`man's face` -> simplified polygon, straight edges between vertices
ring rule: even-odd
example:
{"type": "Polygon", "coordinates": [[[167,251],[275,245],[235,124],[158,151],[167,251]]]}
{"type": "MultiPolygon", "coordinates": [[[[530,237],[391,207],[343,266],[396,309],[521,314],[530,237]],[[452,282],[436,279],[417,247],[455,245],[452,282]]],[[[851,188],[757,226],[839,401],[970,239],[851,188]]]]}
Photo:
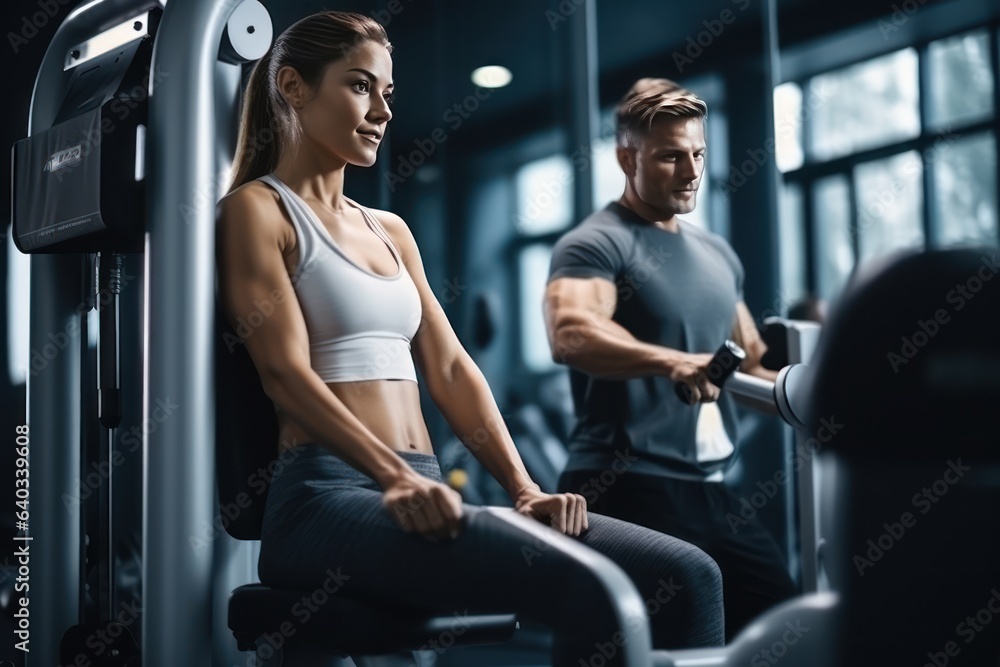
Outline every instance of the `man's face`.
{"type": "Polygon", "coordinates": [[[634,148],[619,148],[619,161],[634,189],[641,200],[661,213],[665,220],[675,215],[689,213],[695,208],[697,191],[700,186],[705,164],[704,119],[666,116],[661,114],[655,119],[649,132],[637,140],[634,148]]]}

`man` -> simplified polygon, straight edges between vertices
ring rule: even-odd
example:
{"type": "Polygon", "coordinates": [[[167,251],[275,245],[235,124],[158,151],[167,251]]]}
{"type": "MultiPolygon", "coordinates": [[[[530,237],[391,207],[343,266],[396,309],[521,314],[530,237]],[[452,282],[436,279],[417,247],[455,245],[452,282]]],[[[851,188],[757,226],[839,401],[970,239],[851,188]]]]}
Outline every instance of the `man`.
{"type": "Polygon", "coordinates": [[[777,375],[759,364],[765,348],[742,297],[743,267],[725,239],[690,224],[677,216],[693,211],[705,164],[704,101],[665,79],[642,79],[625,95],[617,110],[617,158],[628,180],[623,196],[567,232],[555,246],[545,300],[545,319],[554,360],[569,366],[578,422],[570,438],[570,459],[559,481],[559,491],[581,493],[591,510],[644,525],[698,545],[716,560],[723,574],[727,641],[763,610],[797,593],[773,537],[756,520],[731,528],[726,515],[740,516],[738,499],[720,480],[734,457],[737,428],[733,398],[710,383],[706,371],[713,352],[729,337],[748,352],[741,370],[773,381],[777,375]],[[675,382],[689,385],[691,404],[685,404],[674,392],[675,382]]]}

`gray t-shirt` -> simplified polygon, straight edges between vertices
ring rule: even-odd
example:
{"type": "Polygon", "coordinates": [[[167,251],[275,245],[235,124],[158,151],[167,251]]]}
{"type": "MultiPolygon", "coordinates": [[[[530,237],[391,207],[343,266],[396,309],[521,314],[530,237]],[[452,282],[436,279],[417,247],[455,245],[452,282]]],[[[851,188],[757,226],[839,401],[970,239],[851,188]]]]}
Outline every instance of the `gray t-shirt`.
{"type": "MultiPolygon", "coordinates": [[[[617,306],[612,319],[642,341],[692,353],[713,353],[732,333],[738,301],[742,299],[744,270],[735,252],[722,237],[680,220],[678,234],[662,230],[615,201],[585,219],[560,239],[553,251],[549,279],[602,277],[617,286],[617,306]]],[[[734,456],[712,461],[698,461],[695,432],[702,405],[687,406],[676,397],[671,380],[664,376],[620,380],[602,379],[570,367],[570,376],[577,423],[570,437],[568,470],[603,470],[617,461],[627,461],[632,472],[700,480],[725,469],[734,456]]],[[[738,442],[737,421],[732,397],[724,391],[717,404],[725,431],[733,445],[738,442]]]]}

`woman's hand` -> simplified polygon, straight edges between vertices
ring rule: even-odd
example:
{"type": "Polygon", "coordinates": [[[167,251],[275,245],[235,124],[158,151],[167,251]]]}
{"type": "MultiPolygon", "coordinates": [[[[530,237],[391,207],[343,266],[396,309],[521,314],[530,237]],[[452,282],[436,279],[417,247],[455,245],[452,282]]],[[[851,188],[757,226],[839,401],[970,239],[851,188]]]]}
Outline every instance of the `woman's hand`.
{"type": "Polygon", "coordinates": [[[383,488],[382,504],[405,532],[414,532],[434,542],[442,538],[456,538],[460,532],[462,513],[462,499],[459,493],[444,484],[433,481],[414,472],[406,475],[383,488]]]}
{"type": "Polygon", "coordinates": [[[576,536],[588,529],[587,505],[584,497],[578,494],[568,493],[548,494],[534,488],[530,488],[521,492],[515,500],[515,509],[520,513],[534,518],[560,532],[572,536],[576,536]]]}

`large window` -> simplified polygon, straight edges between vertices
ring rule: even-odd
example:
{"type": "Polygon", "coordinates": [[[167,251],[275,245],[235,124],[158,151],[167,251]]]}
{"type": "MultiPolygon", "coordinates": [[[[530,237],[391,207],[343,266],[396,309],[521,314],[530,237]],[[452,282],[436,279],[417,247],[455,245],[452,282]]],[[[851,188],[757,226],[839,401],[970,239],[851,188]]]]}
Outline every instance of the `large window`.
{"type": "Polygon", "coordinates": [[[890,157],[858,164],[853,171],[854,179],[854,190],[857,200],[856,215],[857,254],[860,259],[867,259],[901,248],[921,247],[925,241],[921,221],[922,200],[921,165],[920,156],[915,150],[890,157]]]}
{"type": "Polygon", "coordinates": [[[518,219],[518,233],[525,235],[535,235],[559,231],[569,226],[572,216],[573,171],[571,161],[565,155],[555,155],[530,162],[522,166],[516,174],[516,184],[518,219]]]}
{"type": "Polygon", "coordinates": [[[989,60],[989,36],[984,30],[934,42],[927,49],[926,66],[929,70],[928,109],[927,120],[930,126],[940,129],[948,125],[990,119],[993,115],[993,100],[994,82],[989,60]]]}
{"type": "Polygon", "coordinates": [[[775,90],[776,156],[786,184],[782,219],[801,221],[811,243],[808,251],[807,284],[824,298],[835,298],[858,263],[901,248],[940,247],[962,244],[997,244],[997,149],[994,125],[996,68],[990,63],[991,41],[997,36],[985,30],[976,30],[900,50],[858,64],[780,85],[775,90]]]}
{"type": "Polygon", "coordinates": [[[934,184],[936,195],[932,212],[933,227],[939,232],[938,240],[942,245],[995,242],[997,237],[997,206],[996,141],[993,131],[967,136],[941,146],[934,164],[934,184]]]}
{"type": "Polygon", "coordinates": [[[920,132],[917,55],[914,49],[906,49],[846,69],[813,77],[807,84],[808,97],[821,100],[810,117],[808,155],[818,160],[826,160],[918,136],[920,132]]]}
{"type": "Polygon", "coordinates": [[[626,183],[626,177],[618,163],[616,152],[616,144],[614,136],[598,138],[592,145],[593,149],[593,205],[595,210],[604,207],[609,202],[619,199],[624,191],[626,183]]]}
{"type": "Polygon", "coordinates": [[[572,161],[565,154],[556,154],[525,163],[514,174],[514,185],[517,235],[515,240],[518,269],[518,285],[521,359],[527,369],[537,372],[544,372],[555,368],[550,351],[543,316],[542,305],[553,245],[558,238],[573,222],[573,208],[572,199],[575,174],[572,161]]]}
{"type": "Polygon", "coordinates": [[[552,252],[552,246],[546,243],[530,244],[522,249],[519,256],[520,293],[521,343],[523,361],[528,369],[535,371],[544,371],[554,368],[543,315],[542,305],[552,252]]]}

